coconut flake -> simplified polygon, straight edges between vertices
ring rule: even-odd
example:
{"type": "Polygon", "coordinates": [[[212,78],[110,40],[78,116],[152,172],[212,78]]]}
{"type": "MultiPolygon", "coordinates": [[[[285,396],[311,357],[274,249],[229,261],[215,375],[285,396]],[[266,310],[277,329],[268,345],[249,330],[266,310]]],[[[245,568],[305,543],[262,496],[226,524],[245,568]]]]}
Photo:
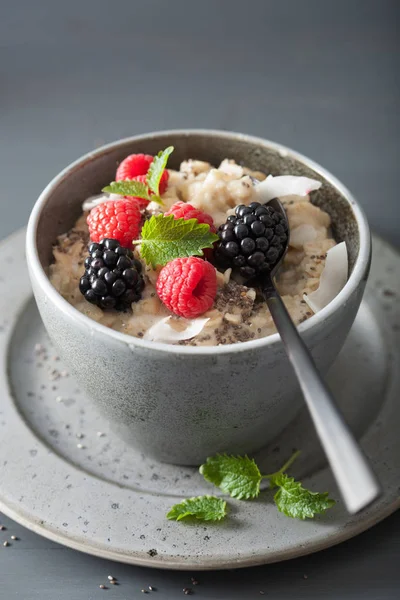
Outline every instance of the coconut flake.
{"type": "Polygon", "coordinates": [[[224,283],[227,284],[229,283],[232,272],[232,268],[228,268],[224,273],[223,275],[224,281],[224,283]]]}
{"type": "Polygon", "coordinates": [[[317,290],[309,294],[304,294],[302,297],[315,314],[321,310],[331,302],[339,293],[343,288],[347,281],[348,275],[348,257],[346,243],[342,242],[332,248],[327,253],[325,267],[321,274],[319,286],[317,290]]]}
{"type": "Polygon", "coordinates": [[[299,249],[303,248],[306,243],[314,241],[317,237],[318,234],[316,229],[312,225],[308,224],[302,224],[290,231],[290,238],[289,242],[290,246],[299,249]]]}
{"type": "Polygon", "coordinates": [[[178,330],[171,326],[170,323],[171,317],[166,317],[156,323],[144,334],[143,339],[150,341],[169,343],[172,343],[185,340],[189,340],[199,334],[209,320],[209,318],[200,318],[191,320],[187,320],[187,327],[183,330],[178,330]]]}
{"type": "Polygon", "coordinates": [[[321,182],[306,177],[292,176],[275,176],[269,175],[265,180],[257,184],[254,189],[256,194],[258,197],[260,202],[265,203],[276,197],[283,197],[289,195],[293,195],[306,196],[312,191],[319,189],[322,185],[321,182]]]}
{"type": "Polygon", "coordinates": [[[92,196],[86,199],[83,203],[82,207],[83,211],[89,211],[93,208],[97,206],[110,200],[118,200],[122,198],[121,195],[115,194],[102,194],[100,195],[92,196]]]}

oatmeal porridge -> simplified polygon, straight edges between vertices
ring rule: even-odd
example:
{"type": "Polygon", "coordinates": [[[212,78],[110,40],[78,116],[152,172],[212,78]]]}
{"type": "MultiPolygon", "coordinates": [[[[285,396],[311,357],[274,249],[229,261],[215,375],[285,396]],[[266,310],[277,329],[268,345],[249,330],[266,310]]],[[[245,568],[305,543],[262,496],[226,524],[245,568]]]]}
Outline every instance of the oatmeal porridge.
{"type": "MultiPolygon", "coordinates": [[[[251,171],[226,158],[217,168],[200,160],[185,160],[178,170],[169,169],[160,181],[160,200],[125,198],[111,194],[85,203],[83,212],[72,229],[58,238],[53,250],[54,260],[49,269],[50,280],[59,293],[80,312],[107,327],[139,338],[169,341],[168,337],[151,336],[159,325],[172,331],[171,343],[196,346],[210,346],[242,342],[271,335],[276,330],[267,306],[256,290],[248,285],[235,268],[235,264],[249,270],[267,260],[277,234],[284,247],[287,233],[276,218],[274,224],[274,237],[266,241],[269,215],[265,212],[257,192],[257,181],[265,182],[265,173],[251,171]],[[100,237],[113,237],[106,228],[104,236],[101,227],[108,214],[105,208],[110,202],[119,203],[127,213],[123,218],[139,228],[152,217],[167,214],[173,215],[174,219],[194,219],[220,238],[204,250],[204,258],[185,257],[174,259],[164,266],[154,265],[145,260],[141,244],[137,244],[128,252],[116,250],[125,261],[122,268],[135,272],[129,276],[132,281],[124,310],[115,310],[120,304],[111,298],[108,306],[104,296],[119,275],[106,275],[109,270],[103,260],[104,252],[114,252],[112,243],[108,249],[100,245],[100,237]],[[186,280],[178,285],[185,285],[199,272],[201,277],[191,291],[196,295],[196,312],[188,313],[181,309],[184,293],[180,286],[178,299],[174,277],[186,280]],[[239,233],[243,230],[246,237],[246,228],[250,232],[259,232],[247,244],[252,247],[240,257],[246,241],[239,233]],[[218,243],[226,254],[227,264],[218,260],[218,243]],[[96,301],[95,293],[103,294],[104,305],[96,301]],[[88,259],[88,245],[92,239],[92,254],[88,259]],[[136,203],[133,210],[128,212],[129,203],[136,203]],[[87,275],[82,285],[85,268],[92,276],[87,275]],[[97,238],[92,231],[100,231],[97,238]],[[97,259],[96,273],[93,266],[97,259]]],[[[330,231],[331,220],[328,214],[310,202],[310,194],[289,193],[279,196],[287,215],[290,233],[289,248],[276,278],[276,285],[294,322],[300,324],[314,314],[306,300],[319,286],[328,251],[337,245],[330,231]]],[[[192,306],[189,298],[185,311],[192,306]]],[[[116,218],[121,218],[115,209],[116,218]]]]}

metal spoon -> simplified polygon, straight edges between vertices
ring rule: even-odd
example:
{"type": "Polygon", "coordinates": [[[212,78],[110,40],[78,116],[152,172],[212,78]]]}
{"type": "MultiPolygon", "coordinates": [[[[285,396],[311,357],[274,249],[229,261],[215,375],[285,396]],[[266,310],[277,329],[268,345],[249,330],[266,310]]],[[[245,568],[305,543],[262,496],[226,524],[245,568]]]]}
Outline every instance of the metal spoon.
{"type": "MultiPolygon", "coordinates": [[[[334,399],[318,371],[310,353],[299,334],[274,284],[274,277],[288,249],[288,241],[285,250],[278,262],[271,272],[264,273],[257,280],[257,286],[264,296],[290,361],[297,377],[320,440],[325,452],[348,510],[351,513],[356,513],[368,505],[381,494],[381,489],[377,479],[349,428],[335,403],[334,399]]],[[[273,199],[266,204],[282,214],[288,224],[286,213],[279,199],[273,199]]]]}

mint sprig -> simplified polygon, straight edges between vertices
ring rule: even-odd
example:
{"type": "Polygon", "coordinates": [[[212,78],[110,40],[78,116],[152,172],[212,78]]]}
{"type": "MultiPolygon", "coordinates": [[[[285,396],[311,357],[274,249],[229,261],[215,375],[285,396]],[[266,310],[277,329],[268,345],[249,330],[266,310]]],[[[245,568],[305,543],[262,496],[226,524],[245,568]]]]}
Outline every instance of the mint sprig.
{"type": "Polygon", "coordinates": [[[208,458],[205,464],[201,465],[200,472],[204,477],[208,481],[219,487],[223,491],[228,493],[233,497],[239,499],[249,499],[257,497],[260,492],[260,484],[262,476],[254,460],[246,456],[242,457],[238,456],[230,456],[226,454],[218,454],[218,455],[208,458]]]}
{"type": "MultiPolygon", "coordinates": [[[[329,497],[327,492],[323,493],[313,492],[304,488],[300,482],[285,474],[301,452],[297,451],[290,458],[278,471],[267,475],[262,475],[255,461],[246,456],[236,456],[224,454],[218,454],[209,458],[199,469],[207,481],[211,482],[225,492],[229,493],[231,497],[239,499],[247,499],[256,498],[260,492],[260,484],[262,479],[269,479],[270,489],[278,488],[274,496],[274,501],[279,511],[288,517],[301,519],[312,518],[317,514],[322,514],[334,505],[335,501],[329,497]]],[[[202,496],[197,498],[188,499],[179,504],[173,506],[167,515],[168,518],[178,520],[187,516],[195,516],[199,519],[208,520],[220,520],[226,515],[226,507],[211,518],[213,508],[220,506],[217,502],[221,499],[208,496],[202,496]],[[213,498],[213,503],[207,499],[213,498]],[[190,512],[191,509],[197,513],[190,512]],[[206,511],[205,507],[209,507],[206,511]]]]}
{"type": "Polygon", "coordinates": [[[205,521],[218,521],[224,518],[226,514],[226,503],[223,499],[212,496],[205,495],[187,499],[173,506],[167,514],[167,519],[179,521],[191,517],[205,521]]]}
{"type": "Polygon", "coordinates": [[[132,196],[161,204],[163,203],[159,193],[159,186],[162,175],[166,167],[169,157],[175,148],[171,146],[162,151],[155,156],[146,176],[146,184],[142,182],[134,180],[113,181],[101,190],[105,193],[112,193],[124,196],[132,196]]]}
{"type": "Polygon", "coordinates": [[[143,259],[154,267],[157,265],[164,265],[176,258],[195,256],[195,255],[202,256],[204,248],[212,248],[214,242],[219,239],[217,235],[211,232],[208,224],[201,224],[195,219],[186,220],[182,218],[176,220],[173,215],[166,216],[162,215],[152,216],[152,217],[144,223],[141,233],[141,239],[133,242],[133,244],[141,244],[140,252],[143,259]]]}

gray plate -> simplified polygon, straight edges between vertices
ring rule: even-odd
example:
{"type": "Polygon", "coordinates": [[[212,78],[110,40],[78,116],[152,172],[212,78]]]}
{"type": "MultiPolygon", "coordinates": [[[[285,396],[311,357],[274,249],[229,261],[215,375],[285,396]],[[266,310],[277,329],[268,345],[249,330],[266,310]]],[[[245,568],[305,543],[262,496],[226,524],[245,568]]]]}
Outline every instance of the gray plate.
{"type": "MultiPolygon", "coordinates": [[[[400,368],[400,263],[398,254],[380,239],[375,239],[372,271],[365,298],[349,338],[329,376],[329,381],[341,407],[369,457],[385,490],[384,495],[370,509],[351,517],[340,502],[323,517],[303,522],[287,518],[276,510],[268,491],[252,502],[230,501],[231,511],[225,522],[214,525],[174,523],[164,518],[168,508],[182,498],[216,491],[193,469],[160,464],[134,452],[110,431],[103,419],[87,401],[59,360],[47,337],[32,298],[24,256],[24,230],[2,241],[0,280],[0,354],[2,374],[0,388],[0,510],[27,527],[57,542],[94,555],[128,563],[175,569],[211,569],[243,567],[288,559],[329,547],[362,532],[390,514],[399,506],[400,466],[400,368]]],[[[291,473],[315,491],[328,491],[339,500],[338,493],[306,412],[304,410],[276,442],[256,457],[265,472],[272,472],[290,456],[293,448],[300,448],[302,453],[291,473]]]]}

